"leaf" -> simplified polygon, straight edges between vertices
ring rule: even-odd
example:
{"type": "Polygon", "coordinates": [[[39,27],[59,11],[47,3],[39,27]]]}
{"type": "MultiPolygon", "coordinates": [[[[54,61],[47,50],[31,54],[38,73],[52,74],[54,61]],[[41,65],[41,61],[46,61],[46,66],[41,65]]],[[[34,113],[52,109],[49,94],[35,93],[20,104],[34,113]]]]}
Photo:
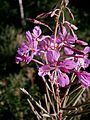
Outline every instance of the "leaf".
{"type": "Polygon", "coordinates": [[[24,88],[20,88],[24,93],[28,95],[31,100],[32,101],[43,111],[46,113],[48,113],[38,102],[34,100],[34,99],[24,88]]]}
{"type": "Polygon", "coordinates": [[[37,117],[37,119],[40,120],[42,118],[40,115],[35,109],[33,105],[29,99],[27,99],[28,102],[33,112],[37,117]],[[40,118],[40,119],[39,119],[39,118],[40,118]]]}
{"type": "Polygon", "coordinates": [[[68,102],[67,107],[71,105],[72,103],[72,106],[75,106],[78,101],[83,93],[85,89],[83,88],[82,87],[79,91],[71,96],[69,96],[70,100],[69,98],[69,104],[68,102]]]}
{"type": "Polygon", "coordinates": [[[68,116],[74,116],[86,114],[90,113],[90,110],[83,110],[83,111],[75,113],[67,114],[65,115],[68,116]]]}

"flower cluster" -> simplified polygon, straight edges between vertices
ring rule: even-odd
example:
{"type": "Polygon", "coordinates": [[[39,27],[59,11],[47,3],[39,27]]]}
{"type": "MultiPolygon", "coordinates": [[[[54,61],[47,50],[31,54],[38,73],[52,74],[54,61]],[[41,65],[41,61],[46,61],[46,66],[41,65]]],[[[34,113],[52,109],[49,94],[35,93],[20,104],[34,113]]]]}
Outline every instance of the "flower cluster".
{"type": "MultiPolygon", "coordinates": [[[[71,34],[73,33],[69,31],[68,32],[65,26],[64,25],[59,27],[58,26],[58,30],[56,36],[54,34],[50,35],[43,35],[40,26],[35,26],[31,34],[30,30],[26,32],[26,41],[21,44],[17,51],[16,60],[17,64],[18,63],[22,61],[27,63],[27,64],[31,62],[33,60],[40,64],[39,67],[38,74],[43,77],[46,75],[48,75],[51,82],[53,82],[53,84],[57,84],[61,87],[64,87],[69,85],[72,81],[70,75],[73,74],[77,76],[79,80],[79,83],[85,87],[86,87],[90,86],[90,73],[86,72],[85,69],[89,66],[90,62],[90,61],[88,58],[88,53],[90,52],[90,48],[87,43],[81,40],[78,40],[78,38],[75,33],[71,34]],[[34,56],[37,56],[41,58],[40,61],[36,60],[37,57],[34,56]],[[77,49],[76,45],[78,44],[80,49],[77,49]]],[[[72,30],[73,29],[77,29],[75,26],[66,21],[65,24],[67,24],[68,28],[72,30]]]]}

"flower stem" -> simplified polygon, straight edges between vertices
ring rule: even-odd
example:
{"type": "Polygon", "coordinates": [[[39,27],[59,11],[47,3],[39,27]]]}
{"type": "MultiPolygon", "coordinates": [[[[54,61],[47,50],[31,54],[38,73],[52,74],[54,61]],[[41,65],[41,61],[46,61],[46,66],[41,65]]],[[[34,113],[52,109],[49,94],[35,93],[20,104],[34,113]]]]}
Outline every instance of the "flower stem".
{"type": "Polygon", "coordinates": [[[62,0],[60,9],[57,16],[56,17],[56,24],[54,37],[54,49],[55,47],[57,34],[59,23],[59,19],[62,11],[63,5],[63,0],[62,0]]]}

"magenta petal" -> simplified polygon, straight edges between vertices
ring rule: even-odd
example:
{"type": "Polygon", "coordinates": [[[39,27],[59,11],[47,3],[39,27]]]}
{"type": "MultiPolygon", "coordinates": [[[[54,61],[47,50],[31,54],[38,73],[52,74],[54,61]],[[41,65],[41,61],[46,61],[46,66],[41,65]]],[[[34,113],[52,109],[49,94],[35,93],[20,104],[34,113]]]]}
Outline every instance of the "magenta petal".
{"type": "Polygon", "coordinates": [[[57,35],[56,41],[58,44],[61,43],[61,38],[58,36],[57,35]]]}
{"type": "Polygon", "coordinates": [[[72,44],[74,44],[77,38],[74,37],[70,35],[67,35],[66,39],[67,43],[72,44]]]}
{"type": "Polygon", "coordinates": [[[87,68],[90,64],[90,60],[89,59],[85,59],[84,62],[84,67],[87,68]]]}
{"type": "Polygon", "coordinates": [[[27,31],[26,33],[26,37],[29,43],[31,44],[32,42],[32,36],[30,32],[31,31],[27,31]]]}
{"type": "Polygon", "coordinates": [[[50,73],[50,66],[49,65],[45,65],[39,68],[38,76],[39,75],[40,76],[44,76],[48,74],[49,71],[50,73]]]}
{"type": "Polygon", "coordinates": [[[29,64],[33,58],[33,54],[32,56],[28,56],[25,61],[28,65],[29,64]]]}
{"type": "Polygon", "coordinates": [[[71,70],[75,68],[76,67],[76,63],[72,60],[67,60],[69,59],[65,60],[64,61],[60,63],[60,67],[67,68],[65,69],[71,70]]]}
{"type": "Polygon", "coordinates": [[[90,52],[90,47],[86,46],[88,47],[85,47],[83,51],[85,55],[86,54],[90,52]]]}
{"type": "Polygon", "coordinates": [[[40,36],[42,32],[39,26],[35,26],[33,30],[33,36],[36,38],[40,36]]]}
{"type": "Polygon", "coordinates": [[[68,85],[69,83],[69,77],[64,73],[59,73],[58,78],[58,82],[60,86],[60,87],[64,87],[68,85]]]}
{"type": "Polygon", "coordinates": [[[40,35],[39,41],[43,41],[47,39],[50,39],[50,36],[48,35],[44,36],[46,35],[42,35],[41,37],[40,35]]]}
{"type": "Polygon", "coordinates": [[[25,43],[22,43],[18,49],[17,52],[18,54],[22,55],[29,52],[29,48],[28,47],[25,43]]]}
{"type": "Polygon", "coordinates": [[[66,47],[64,47],[64,51],[66,55],[72,55],[74,52],[70,49],[66,47]]]}
{"type": "Polygon", "coordinates": [[[21,56],[18,54],[17,53],[15,60],[17,64],[22,61],[22,56],[21,56]]]}
{"type": "Polygon", "coordinates": [[[78,75],[79,80],[84,87],[89,87],[90,85],[90,73],[89,73],[85,71],[81,72],[77,72],[77,77],[78,75]]]}
{"type": "Polygon", "coordinates": [[[58,51],[52,50],[50,51],[48,51],[46,55],[47,55],[47,60],[51,63],[55,62],[56,60],[57,62],[60,56],[60,53],[58,51]]]}

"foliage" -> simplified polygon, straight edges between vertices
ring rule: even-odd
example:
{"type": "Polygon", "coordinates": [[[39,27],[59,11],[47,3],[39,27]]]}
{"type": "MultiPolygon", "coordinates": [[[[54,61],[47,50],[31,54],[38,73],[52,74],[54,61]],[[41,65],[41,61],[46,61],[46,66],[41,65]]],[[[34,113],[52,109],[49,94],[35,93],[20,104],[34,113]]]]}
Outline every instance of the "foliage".
{"type": "Polygon", "coordinates": [[[11,71],[12,73],[16,70],[13,69],[13,64],[15,67],[15,57],[14,59],[15,56],[14,55],[16,50],[17,42],[16,38],[17,34],[17,32],[15,28],[16,27],[11,26],[10,28],[10,26],[6,26],[6,28],[4,29],[2,29],[0,36],[0,55],[2,59],[0,59],[0,69],[1,67],[0,72],[1,73],[0,78],[4,75],[5,76],[9,74],[11,71]]]}
{"type": "Polygon", "coordinates": [[[25,87],[29,92],[30,90],[30,92],[35,99],[36,97],[36,101],[40,96],[40,94],[39,94],[37,85],[31,86],[30,81],[29,79],[25,77],[23,73],[21,72],[23,72],[22,70],[19,74],[9,75],[9,77],[7,77],[4,81],[3,79],[0,83],[0,96],[1,94],[0,101],[0,119],[7,120],[17,120],[15,119],[22,120],[29,120],[31,117],[33,120],[34,116],[33,118],[33,114],[34,113],[30,112],[30,109],[28,103],[27,103],[25,95],[22,94],[20,90],[20,87],[25,87]],[[37,90],[37,94],[36,92],[37,90]]]}

